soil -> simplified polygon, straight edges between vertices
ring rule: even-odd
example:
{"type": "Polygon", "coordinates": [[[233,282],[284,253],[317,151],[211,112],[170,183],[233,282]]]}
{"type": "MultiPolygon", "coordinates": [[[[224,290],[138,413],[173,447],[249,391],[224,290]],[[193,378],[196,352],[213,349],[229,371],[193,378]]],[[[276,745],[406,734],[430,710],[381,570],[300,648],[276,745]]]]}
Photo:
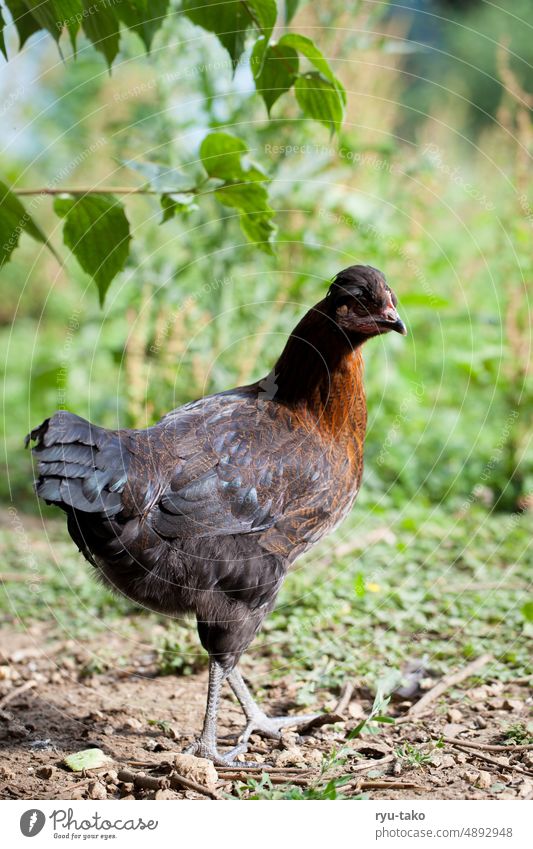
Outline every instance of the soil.
{"type": "MultiPolygon", "coordinates": [[[[159,675],[154,658],[134,648],[126,666],[87,676],[86,656],[78,655],[79,643],[49,642],[46,626],[34,624],[24,634],[4,629],[0,657],[0,799],[210,798],[193,790],[167,785],[175,754],[183,750],[201,726],[206,688],[206,672],[182,677],[159,675]],[[114,763],[82,774],[70,772],[62,762],[65,755],[96,746],[112,759],[114,763]],[[162,778],[161,787],[141,788],[118,777],[121,768],[162,778]]],[[[331,778],[350,776],[336,791],[341,798],[361,796],[378,799],[533,799],[533,745],[520,745],[502,734],[503,729],[525,726],[532,695],[525,680],[509,682],[490,681],[468,687],[468,681],[441,696],[422,719],[407,720],[406,712],[421,694],[393,701],[388,710],[395,724],[371,724],[371,731],[347,744],[346,736],[370,711],[373,695],[355,684],[343,721],[298,735],[288,730],[279,742],[253,737],[248,759],[259,763],[256,771],[218,769],[218,781],[211,788],[219,798],[246,798],[254,793],[249,776],[260,782],[262,773],[268,773],[276,791],[287,795],[293,789],[321,792],[331,778]],[[323,758],[349,745],[349,750],[324,773],[323,758]],[[474,741],[485,748],[475,749],[447,742],[449,738],[463,742],[474,741]]],[[[242,670],[252,683],[260,679],[267,697],[262,703],[269,713],[294,712],[298,686],[287,677],[268,686],[268,668],[248,661],[242,670]]],[[[219,732],[221,748],[230,744],[242,728],[242,713],[228,690],[223,699],[219,732]]],[[[334,710],[339,694],[322,692],[314,708],[334,710]]],[[[125,645],[113,647],[124,654],[125,645]]]]}

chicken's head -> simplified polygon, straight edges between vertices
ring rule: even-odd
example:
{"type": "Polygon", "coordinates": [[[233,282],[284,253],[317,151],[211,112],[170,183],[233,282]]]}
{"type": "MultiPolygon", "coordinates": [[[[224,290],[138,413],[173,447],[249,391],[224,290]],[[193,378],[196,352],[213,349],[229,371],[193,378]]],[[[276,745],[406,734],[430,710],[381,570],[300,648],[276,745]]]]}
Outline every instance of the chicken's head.
{"type": "Polygon", "coordinates": [[[407,333],[406,328],[397,311],[397,298],[388,285],[382,272],[370,266],[355,265],[338,272],[331,285],[326,300],[329,313],[341,329],[349,336],[355,334],[359,337],[370,337],[382,334],[393,330],[403,335],[407,333]]]}

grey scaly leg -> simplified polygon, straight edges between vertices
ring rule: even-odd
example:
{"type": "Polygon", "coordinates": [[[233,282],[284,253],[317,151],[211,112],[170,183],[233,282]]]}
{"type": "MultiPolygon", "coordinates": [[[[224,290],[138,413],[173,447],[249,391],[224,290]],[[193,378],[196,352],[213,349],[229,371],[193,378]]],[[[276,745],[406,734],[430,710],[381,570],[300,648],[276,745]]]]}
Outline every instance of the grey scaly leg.
{"type": "Polygon", "coordinates": [[[206,709],[202,731],[199,737],[187,748],[186,753],[212,760],[217,765],[232,765],[236,756],[246,750],[246,744],[241,744],[225,754],[219,754],[217,746],[217,724],[221,687],[228,674],[216,660],[209,658],[209,679],[206,709]]]}
{"type": "Polygon", "coordinates": [[[296,727],[305,725],[319,714],[312,714],[296,716],[286,716],[268,717],[255,701],[239,670],[235,667],[228,675],[228,681],[244,712],[247,722],[246,728],[240,738],[243,744],[247,744],[252,733],[256,732],[263,736],[279,739],[281,735],[281,729],[292,726],[296,727]]]}

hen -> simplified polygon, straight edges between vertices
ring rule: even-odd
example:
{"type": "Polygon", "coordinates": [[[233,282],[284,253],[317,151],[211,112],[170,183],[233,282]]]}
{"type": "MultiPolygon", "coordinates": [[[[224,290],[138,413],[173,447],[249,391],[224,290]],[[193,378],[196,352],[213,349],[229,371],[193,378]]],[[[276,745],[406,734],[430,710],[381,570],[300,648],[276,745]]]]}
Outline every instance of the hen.
{"type": "Polygon", "coordinates": [[[252,732],[278,736],[281,728],[306,722],[312,717],[268,717],[254,701],[236,665],[272,607],[290,564],[342,521],[354,502],[361,483],[366,416],[361,346],[368,338],[391,331],[407,332],[396,310],[397,301],[381,272],[369,266],[352,266],[337,274],[325,298],[313,307],[296,326],[270,375],[262,381],[203,398],[170,412],[157,424],[145,430],[106,430],[66,411],[59,411],[30,433],[38,466],[37,494],[66,512],[69,533],[83,554],[113,588],[146,607],[169,615],[196,614],[200,641],[209,654],[209,682],[203,730],[189,751],[218,763],[231,764],[238,753],[245,751],[252,732]],[[245,714],[246,726],[239,746],[228,753],[218,752],[216,728],[221,686],[227,679],[245,714]]]}

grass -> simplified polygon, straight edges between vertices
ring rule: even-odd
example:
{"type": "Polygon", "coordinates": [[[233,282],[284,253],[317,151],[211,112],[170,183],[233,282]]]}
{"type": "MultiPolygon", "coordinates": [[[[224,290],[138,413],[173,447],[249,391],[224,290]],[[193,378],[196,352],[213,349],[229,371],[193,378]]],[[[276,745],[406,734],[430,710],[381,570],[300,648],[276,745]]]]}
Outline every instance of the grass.
{"type": "MultiPolygon", "coordinates": [[[[260,671],[267,661],[269,677],[280,678],[288,674],[299,682],[298,702],[304,704],[312,702],[318,689],[336,689],[350,676],[367,682],[372,688],[388,674],[399,671],[414,660],[430,674],[439,675],[486,651],[494,655],[489,674],[505,681],[531,673],[531,661],[526,638],[533,628],[527,618],[529,565],[526,555],[532,531],[532,514],[512,516],[493,515],[474,505],[461,517],[437,508],[427,512],[412,502],[401,511],[382,511],[361,503],[337,532],[297,564],[284,585],[276,607],[246,657],[260,671]],[[358,550],[357,541],[379,528],[387,528],[387,538],[358,550]],[[338,557],[334,551],[352,542],[353,553],[338,557]]],[[[193,626],[151,614],[112,594],[94,578],[92,569],[78,554],[61,521],[49,520],[45,531],[38,520],[22,517],[21,526],[4,525],[0,535],[4,582],[0,598],[1,625],[25,630],[34,621],[47,622],[50,638],[74,637],[80,642],[108,629],[124,638],[123,655],[127,655],[129,638],[142,634],[148,650],[154,654],[160,674],[190,675],[206,663],[193,626]]],[[[88,661],[87,674],[101,671],[102,658],[88,661]]],[[[124,657],[114,658],[111,651],[104,664],[124,664],[124,657]]]]}

